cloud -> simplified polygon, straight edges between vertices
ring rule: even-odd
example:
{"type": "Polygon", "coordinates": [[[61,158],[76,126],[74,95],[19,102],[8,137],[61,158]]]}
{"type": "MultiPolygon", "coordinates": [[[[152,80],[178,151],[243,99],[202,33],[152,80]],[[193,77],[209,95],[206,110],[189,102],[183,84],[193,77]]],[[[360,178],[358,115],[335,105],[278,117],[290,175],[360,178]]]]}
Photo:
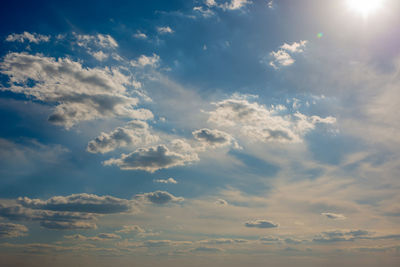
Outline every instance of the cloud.
{"type": "Polygon", "coordinates": [[[279,225],[269,221],[265,220],[257,219],[258,220],[249,221],[245,222],[245,226],[251,228],[277,228],[279,225]]]}
{"type": "Polygon", "coordinates": [[[368,239],[369,239],[368,235],[371,234],[367,231],[363,230],[351,230],[347,231],[339,230],[332,230],[334,231],[329,231],[323,232],[318,236],[314,238],[313,237],[313,242],[322,243],[343,242],[353,241],[359,238],[368,239]]]}
{"type": "Polygon", "coordinates": [[[98,227],[93,222],[75,221],[41,221],[40,224],[42,227],[55,230],[82,230],[91,229],[95,229],[98,227]]]}
{"type": "Polygon", "coordinates": [[[242,8],[247,5],[252,3],[251,1],[245,0],[231,0],[230,2],[226,2],[222,4],[221,4],[218,6],[224,10],[237,10],[242,8]]]}
{"type": "Polygon", "coordinates": [[[157,67],[159,66],[160,58],[157,54],[153,53],[153,55],[151,56],[141,55],[138,59],[130,61],[130,64],[135,67],[144,67],[149,66],[153,68],[157,67]]]}
{"type": "Polygon", "coordinates": [[[210,17],[215,15],[214,11],[211,9],[217,9],[215,8],[221,9],[224,11],[240,10],[246,6],[250,4],[252,4],[252,2],[248,0],[233,0],[227,1],[223,3],[217,3],[217,1],[213,0],[206,0],[202,6],[194,6],[193,10],[200,13],[204,18],[210,17]]]}
{"type": "Polygon", "coordinates": [[[133,120],[135,121],[128,122],[125,127],[119,127],[109,133],[102,132],[99,136],[89,142],[87,147],[87,151],[91,153],[106,153],[114,150],[118,148],[123,147],[135,145],[146,145],[158,141],[159,137],[150,133],[148,124],[143,121],[133,120]]]}
{"type": "Polygon", "coordinates": [[[105,60],[110,56],[102,51],[97,51],[99,52],[90,52],[90,53],[93,57],[99,61],[101,61],[105,60]]]}
{"type": "Polygon", "coordinates": [[[146,231],[139,226],[137,225],[125,225],[121,230],[116,231],[117,233],[132,234],[136,234],[143,233],[146,231]]]}
{"type": "Polygon", "coordinates": [[[341,214],[329,213],[322,213],[320,214],[330,219],[337,220],[345,220],[346,218],[345,216],[341,214]]]}
{"type": "Polygon", "coordinates": [[[234,140],[232,136],[224,132],[217,130],[212,130],[205,128],[204,128],[192,132],[192,134],[196,140],[197,140],[209,146],[214,147],[220,147],[229,145],[234,142],[234,140]]]}
{"type": "Polygon", "coordinates": [[[175,32],[168,26],[164,26],[166,27],[157,27],[157,29],[158,33],[163,34],[171,34],[175,32]]]}
{"type": "Polygon", "coordinates": [[[18,42],[23,43],[26,41],[30,43],[33,43],[38,44],[41,42],[49,42],[50,38],[50,36],[43,35],[35,33],[30,33],[25,31],[21,34],[18,34],[14,33],[7,36],[6,39],[7,42],[18,42]]]}
{"type": "MultiPolygon", "coordinates": [[[[160,169],[170,168],[177,166],[182,166],[193,161],[198,160],[197,154],[188,151],[184,151],[181,153],[172,151],[164,145],[159,145],[155,147],[145,148],[139,149],[129,154],[122,154],[120,158],[114,158],[107,160],[102,163],[107,166],[112,165],[116,165],[124,170],[142,170],[150,172],[154,172],[160,169]]],[[[182,150],[185,147],[181,147],[182,150]]]]}
{"type": "Polygon", "coordinates": [[[223,252],[224,250],[219,248],[211,247],[199,247],[195,248],[191,250],[192,252],[205,253],[214,253],[223,252]]]}
{"type": "Polygon", "coordinates": [[[24,221],[39,221],[42,227],[53,229],[63,230],[67,229],[93,229],[97,227],[92,221],[96,219],[95,215],[90,214],[74,212],[62,212],[43,210],[34,210],[25,208],[20,205],[6,205],[0,204],[0,216],[9,220],[24,221]]]}
{"type": "Polygon", "coordinates": [[[263,236],[265,237],[261,237],[259,240],[262,242],[260,243],[268,244],[281,242],[281,239],[277,237],[269,236],[263,236]]]}
{"type": "Polygon", "coordinates": [[[74,33],[75,38],[76,36],[77,44],[78,46],[85,47],[94,46],[104,48],[109,48],[114,49],[118,47],[118,44],[114,38],[107,34],[87,35],[82,35],[74,33]]]}
{"type": "Polygon", "coordinates": [[[0,223],[0,238],[13,238],[17,237],[24,236],[27,234],[28,230],[26,226],[18,224],[8,223],[0,223]]]}
{"type": "Polygon", "coordinates": [[[132,108],[138,103],[138,99],[130,96],[126,89],[130,86],[133,86],[132,78],[123,74],[117,69],[84,68],[81,63],[73,61],[68,58],[60,58],[56,59],[38,54],[34,55],[23,53],[8,53],[0,64],[0,72],[9,77],[9,87],[2,87],[0,90],[24,94],[28,97],[51,104],[55,104],[54,112],[50,116],[48,120],[52,123],[63,126],[68,129],[79,122],[101,118],[119,117],[123,117],[135,119],[149,119],[153,117],[151,111],[144,109],[136,109],[132,108]]]}
{"type": "Polygon", "coordinates": [[[171,184],[175,184],[179,183],[173,178],[171,177],[167,179],[157,179],[153,181],[157,183],[171,184]]]}
{"type": "Polygon", "coordinates": [[[284,43],[284,44],[280,46],[278,51],[273,51],[270,53],[270,57],[272,57],[272,61],[269,62],[269,65],[276,69],[283,67],[292,65],[295,61],[292,56],[292,55],[296,53],[300,53],[304,52],[304,49],[307,43],[307,41],[302,41],[298,42],[294,42],[291,44],[284,43]]]}
{"type": "Polygon", "coordinates": [[[255,102],[250,102],[246,99],[239,99],[234,97],[215,103],[216,110],[209,112],[209,121],[220,127],[225,127],[234,130],[240,129],[240,133],[255,140],[266,142],[270,142],[293,143],[302,142],[304,135],[315,128],[316,124],[332,124],[336,122],[336,118],[330,117],[322,118],[318,116],[308,116],[303,114],[298,111],[292,114],[281,114],[285,110],[278,106],[273,106],[269,109],[255,102]]]}
{"type": "Polygon", "coordinates": [[[92,194],[81,193],[83,194],[74,194],[67,196],[55,196],[47,200],[33,199],[27,198],[29,197],[18,198],[17,202],[26,208],[35,209],[57,211],[80,212],[103,214],[109,214],[116,213],[127,212],[131,211],[133,207],[133,203],[131,201],[110,196],[99,196],[92,194]]]}
{"type": "Polygon", "coordinates": [[[121,239],[121,236],[111,233],[100,233],[95,236],[87,237],[89,236],[79,235],[81,234],[69,235],[63,237],[70,240],[81,241],[108,241],[112,240],[121,239]]]}
{"type": "Polygon", "coordinates": [[[172,202],[181,202],[185,199],[182,197],[176,197],[168,192],[164,191],[156,191],[154,192],[147,193],[141,194],[139,194],[135,196],[136,199],[141,200],[147,201],[154,204],[158,204],[161,205],[166,204],[172,202]]]}
{"type": "Polygon", "coordinates": [[[148,38],[146,34],[139,31],[137,33],[133,35],[135,38],[140,39],[147,39],[148,38]]]}
{"type": "Polygon", "coordinates": [[[222,199],[217,199],[214,203],[218,206],[227,206],[228,204],[228,202],[226,200],[222,199]]]}

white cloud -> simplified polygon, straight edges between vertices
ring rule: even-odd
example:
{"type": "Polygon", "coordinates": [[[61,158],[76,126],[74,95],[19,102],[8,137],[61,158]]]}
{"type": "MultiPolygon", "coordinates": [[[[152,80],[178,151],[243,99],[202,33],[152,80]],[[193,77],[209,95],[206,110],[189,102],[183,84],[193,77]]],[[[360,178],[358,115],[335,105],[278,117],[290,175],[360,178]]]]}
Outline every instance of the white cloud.
{"type": "Polygon", "coordinates": [[[99,61],[101,61],[105,60],[110,56],[102,51],[97,51],[99,52],[90,52],[90,53],[93,57],[99,61]]]}
{"type": "Polygon", "coordinates": [[[98,137],[88,143],[87,151],[91,153],[106,153],[114,150],[121,147],[143,145],[153,143],[159,140],[159,137],[150,133],[148,124],[143,121],[134,120],[128,123],[123,127],[119,127],[109,133],[102,132],[98,137]]]}
{"type": "Polygon", "coordinates": [[[147,39],[148,38],[146,34],[139,31],[137,33],[133,35],[135,38],[140,39],[147,39]]]}
{"type": "MultiPolygon", "coordinates": [[[[284,44],[280,46],[278,51],[272,51],[269,56],[273,58],[270,62],[269,60],[269,65],[276,69],[278,69],[283,66],[283,67],[292,65],[295,61],[292,56],[292,54],[296,53],[300,53],[304,52],[304,49],[307,43],[307,41],[303,41],[298,42],[294,42],[291,44],[284,43],[284,44]]],[[[266,60],[261,60],[264,61],[266,60]]]]}
{"type": "Polygon", "coordinates": [[[157,27],[157,29],[158,33],[163,34],[171,34],[175,32],[168,26],[164,26],[166,27],[157,27]]]}
{"type": "Polygon", "coordinates": [[[88,48],[92,46],[100,47],[103,48],[114,49],[118,47],[118,44],[114,38],[107,34],[87,35],[82,35],[74,33],[74,37],[75,36],[77,41],[77,45],[83,47],[88,48]]]}
{"type": "Polygon", "coordinates": [[[141,55],[138,59],[130,61],[130,64],[135,67],[144,67],[149,66],[154,68],[159,66],[160,58],[157,54],[153,54],[152,56],[141,55]]]}
{"type": "Polygon", "coordinates": [[[35,33],[30,33],[25,31],[21,34],[16,34],[14,33],[7,36],[6,41],[9,42],[18,42],[23,43],[26,41],[30,42],[28,43],[33,43],[37,44],[41,42],[49,42],[50,38],[50,36],[43,35],[35,33]]]}
{"type": "Polygon", "coordinates": [[[28,230],[24,225],[9,223],[0,223],[0,238],[13,238],[23,236],[27,234],[28,230]]]}
{"type": "Polygon", "coordinates": [[[141,148],[129,154],[122,154],[120,158],[114,158],[104,161],[103,164],[107,166],[110,165],[116,165],[124,170],[142,170],[150,172],[154,172],[158,170],[178,166],[182,166],[194,161],[198,160],[197,154],[193,152],[189,144],[175,140],[171,145],[174,150],[170,150],[166,145],[159,145],[155,147],[141,148]]]}
{"type": "Polygon", "coordinates": [[[322,213],[320,214],[330,219],[337,220],[345,220],[346,218],[343,214],[327,213],[322,213]]]}
{"type": "Polygon", "coordinates": [[[136,199],[141,200],[147,201],[154,204],[158,204],[161,205],[166,204],[172,202],[180,202],[184,200],[184,198],[182,197],[176,197],[168,192],[164,191],[157,191],[148,193],[140,194],[139,194],[135,196],[136,199]]]}
{"type": "Polygon", "coordinates": [[[167,179],[157,179],[153,181],[157,183],[171,184],[175,184],[179,183],[173,178],[171,177],[167,179]]]}
{"type": "Polygon", "coordinates": [[[209,112],[209,122],[221,127],[225,127],[232,130],[240,129],[240,133],[255,140],[266,142],[274,141],[275,142],[289,142],[293,143],[298,142],[302,142],[304,134],[315,128],[315,125],[320,123],[331,124],[337,121],[332,117],[322,118],[318,116],[308,116],[297,112],[293,114],[288,114],[284,115],[280,113],[285,110],[278,106],[274,106],[269,109],[255,102],[250,102],[245,99],[230,98],[216,103],[216,110],[209,112]]]}
{"type": "Polygon", "coordinates": [[[149,110],[132,108],[139,102],[137,98],[131,97],[126,88],[132,85],[132,78],[123,74],[117,69],[84,68],[81,63],[73,61],[68,58],[60,58],[56,59],[38,54],[36,55],[31,55],[24,53],[8,53],[0,64],[0,69],[1,73],[8,76],[10,80],[10,87],[4,87],[0,90],[7,90],[16,93],[22,93],[37,100],[52,104],[56,104],[53,114],[50,115],[49,121],[57,125],[61,125],[68,129],[80,122],[100,118],[119,117],[123,117],[135,119],[148,119],[154,116],[149,110]],[[34,85],[27,84],[29,81],[33,81],[34,85]]]}
{"type": "Polygon", "coordinates": [[[242,8],[247,5],[252,3],[251,1],[245,0],[231,0],[230,2],[226,2],[223,4],[218,5],[223,9],[226,10],[237,10],[242,8]]]}
{"type": "Polygon", "coordinates": [[[245,226],[251,228],[276,228],[280,225],[274,223],[270,221],[258,219],[256,220],[254,220],[245,222],[245,226]]]}

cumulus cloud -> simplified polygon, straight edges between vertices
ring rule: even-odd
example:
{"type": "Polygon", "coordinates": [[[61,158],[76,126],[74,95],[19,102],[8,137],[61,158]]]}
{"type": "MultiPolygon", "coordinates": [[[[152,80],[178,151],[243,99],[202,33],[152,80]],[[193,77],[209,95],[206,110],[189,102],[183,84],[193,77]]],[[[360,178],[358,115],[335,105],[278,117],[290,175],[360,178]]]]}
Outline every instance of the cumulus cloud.
{"type": "Polygon", "coordinates": [[[234,142],[234,140],[232,136],[224,132],[217,130],[212,130],[205,128],[204,128],[192,132],[193,135],[195,139],[209,146],[214,147],[220,147],[229,145],[234,142]]]}
{"type": "Polygon", "coordinates": [[[296,53],[300,53],[304,52],[304,49],[307,43],[307,41],[301,41],[297,42],[294,42],[290,44],[285,43],[278,48],[280,49],[276,51],[272,51],[269,56],[273,58],[272,59],[269,63],[269,65],[276,69],[283,67],[292,65],[295,61],[292,56],[292,55],[296,53]]]}
{"type": "Polygon", "coordinates": [[[322,118],[318,116],[308,116],[298,112],[291,114],[282,114],[284,110],[279,106],[268,108],[255,102],[250,102],[246,99],[240,99],[235,97],[215,103],[216,107],[214,111],[209,112],[209,122],[219,126],[226,127],[232,130],[240,129],[241,134],[263,142],[274,142],[291,143],[302,142],[304,135],[315,128],[316,124],[331,124],[336,122],[336,118],[330,117],[322,118]]]}
{"type": "Polygon", "coordinates": [[[55,230],[78,230],[95,229],[97,228],[96,224],[92,222],[78,221],[41,221],[40,224],[42,227],[55,230]]]}
{"type": "Polygon", "coordinates": [[[109,54],[107,54],[102,51],[98,51],[96,52],[90,52],[90,53],[93,57],[99,61],[101,61],[106,60],[109,56],[109,54]]]}
{"type": "Polygon", "coordinates": [[[160,57],[156,54],[154,52],[152,56],[141,55],[138,59],[130,61],[130,64],[135,67],[144,67],[148,66],[153,67],[153,68],[158,67],[160,61],[160,57]]]}
{"type": "MultiPolygon", "coordinates": [[[[124,170],[142,170],[150,172],[154,172],[160,169],[170,168],[177,166],[182,166],[190,162],[198,160],[198,155],[189,151],[177,152],[172,151],[164,145],[159,145],[155,147],[145,148],[141,148],[129,154],[122,154],[120,158],[114,158],[104,161],[104,165],[116,165],[124,170]]],[[[179,149],[184,149],[184,147],[182,148],[177,147],[175,151],[179,149]]]]}
{"type": "Polygon", "coordinates": [[[121,236],[111,233],[100,233],[95,236],[90,236],[90,237],[78,234],[64,236],[65,239],[73,240],[78,241],[107,241],[112,240],[121,239],[121,236]]]}
{"type": "Polygon", "coordinates": [[[219,7],[225,10],[237,10],[242,8],[247,5],[252,3],[251,1],[245,0],[231,0],[230,2],[226,2],[222,4],[219,5],[219,7]]]}
{"type": "Polygon", "coordinates": [[[325,243],[340,242],[353,241],[359,238],[368,239],[369,239],[368,235],[371,234],[367,231],[363,230],[351,230],[347,231],[341,230],[332,230],[334,231],[329,231],[323,232],[312,240],[314,241],[312,242],[325,243]]]}
{"type": "Polygon", "coordinates": [[[21,34],[18,34],[14,33],[7,36],[6,39],[7,42],[18,42],[23,43],[26,41],[30,43],[34,43],[37,44],[41,42],[49,42],[50,38],[50,36],[43,35],[35,33],[30,33],[25,31],[21,34]]]}
{"type": "Polygon", "coordinates": [[[163,26],[165,27],[157,27],[157,29],[158,33],[163,34],[171,34],[175,32],[168,26],[163,26]]]}
{"type": "Polygon", "coordinates": [[[182,197],[176,197],[168,192],[164,191],[154,191],[156,192],[152,192],[141,194],[139,194],[135,196],[136,199],[149,202],[155,204],[163,205],[172,202],[180,202],[184,200],[184,198],[182,197]]]}
{"type": "Polygon", "coordinates": [[[137,98],[131,97],[127,91],[127,86],[133,86],[132,82],[132,78],[123,74],[117,69],[84,68],[81,63],[73,61],[68,58],[58,58],[46,57],[40,54],[34,55],[23,53],[8,53],[0,64],[0,72],[9,77],[9,87],[2,87],[0,90],[24,94],[29,97],[38,100],[51,104],[55,104],[54,112],[50,115],[49,120],[52,123],[63,126],[68,129],[79,122],[100,118],[119,117],[123,117],[143,120],[152,118],[153,114],[149,110],[132,108],[139,102],[137,98]]]}
{"type": "Polygon", "coordinates": [[[94,46],[104,48],[113,48],[113,49],[118,47],[118,44],[115,39],[111,36],[107,34],[87,35],[78,34],[74,33],[74,35],[76,38],[78,46],[85,47],[94,46]]]}
{"type": "Polygon", "coordinates": [[[139,31],[137,33],[133,35],[135,38],[140,39],[147,39],[148,38],[146,34],[139,31]]]}
{"type": "Polygon", "coordinates": [[[222,199],[217,199],[214,203],[218,206],[227,206],[228,204],[228,202],[226,200],[222,199]]]}
{"type": "Polygon", "coordinates": [[[27,198],[29,197],[18,198],[17,202],[26,208],[56,211],[81,212],[103,214],[107,214],[125,212],[131,211],[133,207],[133,203],[131,201],[110,196],[99,196],[92,194],[81,193],[83,194],[74,194],[67,196],[55,196],[47,200],[33,199],[27,198]]]}
{"type": "Polygon", "coordinates": [[[132,234],[137,234],[144,233],[145,231],[144,229],[137,225],[126,225],[120,230],[116,231],[117,233],[132,234]]]}
{"type": "Polygon", "coordinates": [[[217,1],[213,0],[205,0],[203,5],[201,6],[194,6],[193,10],[198,12],[204,17],[210,17],[214,15],[215,14],[212,9],[217,9],[215,8],[221,9],[224,11],[240,10],[246,6],[250,4],[252,4],[252,2],[248,0],[234,0],[226,1],[222,3],[218,3],[217,1]]]}
{"type": "Polygon", "coordinates": [[[251,228],[276,228],[280,225],[274,223],[270,221],[258,219],[256,220],[254,220],[245,222],[245,226],[251,228]]]}
{"type": "Polygon", "coordinates": [[[28,230],[26,226],[18,224],[8,223],[0,223],[0,238],[13,238],[23,236],[27,234],[28,230]]]}
{"type": "Polygon", "coordinates": [[[175,184],[179,183],[173,178],[171,177],[167,179],[157,179],[153,181],[157,183],[170,184],[175,184]]]}
{"type": "Polygon", "coordinates": [[[337,220],[345,220],[346,218],[343,214],[327,213],[322,213],[320,214],[330,219],[337,220]]]}
{"type": "Polygon", "coordinates": [[[92,221],[96,219],[95,215],[90,214],[74,212],[62,212],[43,210],[34,210],[25,208],[20,205],[6,205],[0,204],[0,217],[2,217],[10,220],[23,221],[39,221],[42,227],[53,229],[65,230],[66,229],[93,229],[97,227],[92,221]]]}
{"type": "Polygon", "coordinates": [[[119,127],[109,133],[102,132],[99,136],[89,142],[87,147],[87,151],[91,153],[106,153],[114,150],[121,147],[142,145],[146,145],[158,141],[159,137],[150,133],[148,124],[143,121],[134,120],[130,122],[124,127],[119,127]]]}

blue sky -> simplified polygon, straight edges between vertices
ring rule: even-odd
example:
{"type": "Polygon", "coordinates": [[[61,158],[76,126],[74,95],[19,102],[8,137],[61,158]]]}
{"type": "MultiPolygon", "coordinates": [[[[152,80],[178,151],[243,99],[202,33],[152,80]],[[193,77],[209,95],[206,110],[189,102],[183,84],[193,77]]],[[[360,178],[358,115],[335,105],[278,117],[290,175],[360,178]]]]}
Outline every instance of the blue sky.
{"type": "Polygon", "coordinates": [[[202,0],[182,1],[34,1],[13,1],[2,3],[0,15],[0,257],[5,266],[65,266],[84,264],[91,266],[155,266],[242,266],[246,264],[281,266],[398,266],[400,261],[399,134],[400,127],[397,111],[399,103],[400,30],[399,3],[393,0],[300,0],[202,0]]]}

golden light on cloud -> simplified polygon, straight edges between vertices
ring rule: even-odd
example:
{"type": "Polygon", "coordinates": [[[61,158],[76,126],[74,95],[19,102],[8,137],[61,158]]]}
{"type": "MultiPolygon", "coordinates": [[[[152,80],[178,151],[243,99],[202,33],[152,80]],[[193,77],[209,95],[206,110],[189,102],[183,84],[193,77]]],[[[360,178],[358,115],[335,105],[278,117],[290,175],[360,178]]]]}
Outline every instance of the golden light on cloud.
{"type": "Polygon", "coordinates": [[[347,0],[347,4],[350,9],[366,17],[380,9],[382,7],[384,0],[347,0]]]}

